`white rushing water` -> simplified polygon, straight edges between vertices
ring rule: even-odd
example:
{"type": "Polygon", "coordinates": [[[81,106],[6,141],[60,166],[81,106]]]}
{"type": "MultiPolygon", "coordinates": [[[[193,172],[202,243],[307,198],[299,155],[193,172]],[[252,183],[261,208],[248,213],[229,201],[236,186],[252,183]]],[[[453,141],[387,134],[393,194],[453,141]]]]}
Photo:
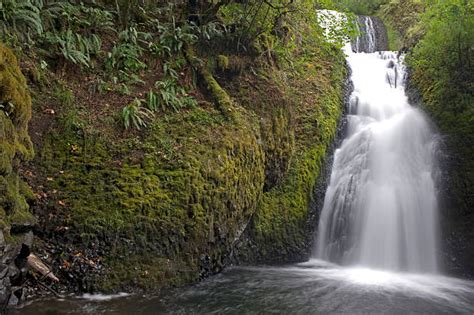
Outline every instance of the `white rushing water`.
{"type": "MultiPolygon", "coordinates": [[[[398,58],[396,52],[355,53],[349,43],[345,48],[348,63],[352,71],[351,77],[354,87],[348,110],[346,137],[335,153],[330,182],[326,193],[320,221],[316,257],[345,265],[357,265],[381,269],[423,272],[434,272],[438,271],[437,254],[437,202],[434,177],[436,170],[435,155],[436,137],[423,113],[409,104],[404,85],[405,69],[402,56],[398,58]]],[[[357,40],[355,45],[364,40],[372,50],[376,46],[372,20],[365,18],[365,29],[369,31],[365,38],[357,40]]]]}

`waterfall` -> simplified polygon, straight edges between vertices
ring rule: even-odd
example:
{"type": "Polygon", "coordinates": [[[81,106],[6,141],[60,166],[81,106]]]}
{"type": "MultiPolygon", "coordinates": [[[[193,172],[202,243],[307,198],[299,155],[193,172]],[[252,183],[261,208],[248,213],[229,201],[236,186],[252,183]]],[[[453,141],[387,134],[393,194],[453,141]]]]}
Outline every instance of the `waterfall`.
{"type": "Polygon", "coordinates": [[[346,265],[359,265],[381,269],[428,272],[436,272],[438,268],[437,257],[437,202],[434,177],[436,170],[435,152],[437,144],[436,135],[431,129],[428,121],[422,112],[409,104],[405,91],[405,68],[402,56],[386,51],[375,52],[377,40],[371,17],[362,17],[364,34],[351,45],[344,47],[348,63],[352,71],[351,78],[354,88],[348,104],[347,129],[343,142],[335,152],[329,185],[327,189],[319,224],[319,231],[315,257],[346,265]]]}
{"type": "Polygon", "coordinates": [[[357,20],[358,21],[357,26],[359,31],[361,35],[354,40],[352,48],[354,52],[362,52],[371,53],[375,52],[379,50],[387,50],[388,41],[386,31],[382,21],[378,18],[366,16],[359,16],[357,20]]]}
{"type": "Polygon", "coordinates": [[[358,19],[358,24],[359,32],[362,34],[355,39],[355,44],[353,48],[356,52],[363,52],[372,53],[376,51],[376,31],[374,25],[373,19],[368,16],[359,16],[358,19]]]}

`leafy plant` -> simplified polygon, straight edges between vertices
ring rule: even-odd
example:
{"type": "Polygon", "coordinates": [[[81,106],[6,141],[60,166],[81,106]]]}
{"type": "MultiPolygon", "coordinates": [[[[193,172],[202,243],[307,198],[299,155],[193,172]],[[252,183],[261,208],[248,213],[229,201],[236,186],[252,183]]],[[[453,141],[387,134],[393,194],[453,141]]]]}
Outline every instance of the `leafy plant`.
{"type": "Polygon", "coordinates": [[[172,17],[172,22],[167,24],[166,26],[161,29],[160,40],[160,46],[168,48],[164,51],[170,56],[174,53],[179,53],[183,48],[186,43],[190,45],[196,42],[197,36],[195,35],[196,27],[192,25],[187,23],[182,26],[178,26],[176,22],[174,17],[172,17]]]}
{"type": "Polygon", "coordinates": [[[172,62],[165,62],[163,65],[163,72],[165,76],[170,77],[174,79],[178,79],[178,74],[176,70],[174,69],[172,64],[170,63],[172,62]]]}
{"type": "Polygon", "coordinates": [[[154,86],[159,89],[158,99],[161,106],[162,110],[166,110],[167,108],[171,108],[176,111],[182,108],[189,107],[193,107],[197,105],[196,100],[188,95],[183,87],[178,85],[177,81],[172,79],[167,79],[163,81],[157,81],[154,86]]]}
{"type": "Polygon", "coordinates": [[[80,32],[84,35],[87,33],[94,33],[110,31],[114,31],[113,14],[106,10],[91,6],[87,6],[83,3],[79,4],[73,4],[67,1],[54,1],[45,6],[44,10],[41,10],[41,16],[45,27],[51,31],[60,31],[71,30],[75,32],[80,32]]]}
{"type": "Polygon", "coordinates": [[[196,28],[196,32],[202,40],[203,39],[209,41],[216,38],[222,38],[228,32],[227,28],[225,24],[218,22],[212,21],[208,23],[197,27],[196,28]]]}
{"type": "Polygon", "coordinates": [[[158,95],[153,92],[153,90],[151,90],[147,93],[146,102],[147,106],[150,110],[155,111],[157,111],[159,108],[159,100],[158,95]]]}
{"type": "Polygon", "coordinates": [[[148,123],[154,116],[153,112],[146,108],[142,107],[142,101],[136,98],[135,100],[123,108],[122,113],[122,118],[125,128],[128,129],[131,127],[133,127],[139,130],[142,128],[147,127],[148,123]]]}
{"type": "Polygon", "coordinates": [[[59,101],[61,105],[68,107],[69,107],[73,104],[75,96],[74,95],[73,91],[62,85],[59,85],[54,91],[54,97],[59,101]]]}
{"type": "Polygon", "coordinates": [[[59,33],[53,33],[47,32],[44,37],[44,43],[49,45],[58,51],[55,53],[62,56],[65,60],[88,67],[92,67],[91,61],[91,57],[98,54],[101,48],[102,41],[97,35],[93,34],[88,37],[84,37],[78,33],[74,33],[70,30],[59,33]]]}
{"type": "Polygon", "coordinates": [[[151,38],[151,34],[138,31],[135,27],[131,26],[119,34],[119,42],[113,47],[112,51],[108,53],[106,61],[106,69],[111,72],[115,70],[119,72],[122,81],[129,81],[134,78],[132,75],[137,72],[146,68],[146,64],[142,61],[140,59],[144,51],[143,46],[149,45],[147,40],[151,38]]]}
{"type": "Polygon", "coordinates": [[[46,31],[42,37],[42,45],[47,48],[46,53],[54,57],[61,56],[67,61],[80,65],[88,67],[92,67],[92,57],[98,55],[101,49],[102,43],[100,34],[104,32],[109,32],[113,30],[113,17],[112,13],[106,10],[81,4],[73,4],[67,1],[57,1],[46,4],[41,12],[41,18],[46,31]]]}

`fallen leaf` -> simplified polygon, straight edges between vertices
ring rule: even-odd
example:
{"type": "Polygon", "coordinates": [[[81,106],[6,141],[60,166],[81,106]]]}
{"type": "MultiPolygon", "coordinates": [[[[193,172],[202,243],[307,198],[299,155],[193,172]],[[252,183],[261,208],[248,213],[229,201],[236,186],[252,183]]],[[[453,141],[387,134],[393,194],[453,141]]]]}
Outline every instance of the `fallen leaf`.
{"type": "Polygon", "coordinates": [[[67,269],[71,268],[70,267],[70,263],[68,261],[64,260],[63,263],[63,267],[67,269]]]}

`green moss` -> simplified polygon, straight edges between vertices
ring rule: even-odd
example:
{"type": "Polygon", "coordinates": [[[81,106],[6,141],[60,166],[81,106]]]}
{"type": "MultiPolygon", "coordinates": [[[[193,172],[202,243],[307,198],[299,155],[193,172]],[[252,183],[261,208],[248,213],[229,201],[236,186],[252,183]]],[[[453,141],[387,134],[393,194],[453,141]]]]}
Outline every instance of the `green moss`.
{"type": "MultiPolygon", "coordinates": [[[[307,102],[305,106],[299,106],[296,113],[298,123],[295,127],[296,149],[290,164],[288,172],[281,184],[273,188],[264,194],[253,221],[253,238],[261,250],[259,259],[266,260],[273,260],[277,257],[284,260],[291,260],[306,250],[309,237],[307,227],[308,214],[316,183],[326,156],[327,150],[334,138],[343,104],[342,95],[345,72],[344,64],[340,59],[334,62],[333,76],[335,76],[334,81],[321,88],[323,92],[319,94],[316,103],[307,102]]],[[[294,92],[288,96],[304,103],[303,93],[310,93],[313,88],[311,84],[298,85],[298,95],[294,92]]]]}
{"type": "Polygon", "coordinates": [[[43,145],[35,162],[42,173],[44,191],[56,191],[49,196],[47,208],[49,212],[47,232],[71,243],[66,245],[84,250],[92,243],[103,250],[104,274],[94,280],[98,289],[110,290],[138,286],[148,289],[180,284],[197,279],[205,261],[209,261],[207,272],[217,272],[223,267],[245,227],[261,250],[260,256],[273,257],[282,251],[297,252],[310,234],[305,232],[309,206],[327,149],[334,137],[342,103],[341,98],[345,68],[342,53],[315,45],[293,63],[294,69],[279,69],[259,65],[252,71],[244,71],[248,61],[240,57],[230,56],[226,77],[234,69],[240,68],[222,83],[188,48],[186,56],[203,80],[205,91],[214,105],[161,115],[150,123],[149,128],[138,135],[128,134],[113,138],[106,133],[96,134],[86,121],[81,119],[75,103],[69,110],[60,114],[53,131],[43,138],[43,145]],[[69,228],[57,232],[58,225],[69,228]]]}
{"type": "Polygon", "coordinates": [[[294,60],[293,69],[277,69],[270,67],[261,69],[255,74],[245,73],[224,85],[238,103],[248,110],[256,113],[260,119],[260,130],[262,146],[265,152],[265,185],[259,204],[248,229],[251,244],[240,250],[242,260],[274,262],[301,258],[306,250],[311,236],[308,232],[307,227],[310,203],[313,197],[314,189],[327,153],[327,149],[333,141],[343,106],[342,97],[346,72],[344,57],[339,51],[321,49],[313,46],[307,50],[312,54],[312,60],[307,60],[304,55],[294,60]]]}
{"type": "Polygon", "coordinates": [[[0,140],[0,207],[2,210],[0,214],[0,219],[6,227],[11,223],[19,223],[21,224],[34,222],[34,218],[28,211],[28,206],[26,202],[25,195],[26,193],[31,199],[32,195],[26,188],[26,184],[19,179],[18,170],[21,162],[31,159],[33,155],[33,149],[27,130],[28,122],[31,117],[31,100],[27,86],[26,81],[19,68],[16,58],[11,50],[0,44],[0,140]]]}
{"type": "Polygon", "coordinates": [[[226,92],[221,87],[207,67],[208,66],[203,65],[203,62],[197,58],[192,48],[187,46],[186,53],[186,57],[190,64],[197,70],[204,81],[207,89],[209,91],[219,110],[226,119],[235,120],[236,118],[236,110],[232,100],[226,92]]]}
{"type": "Polygon", "coordinates": [[[77,132],[59,125],[56,132],[48,136],[37,161],[47,173],[50,180],[43,183],[48,191],[58,191],[49,204],[61,223],[69,227],[68,233],[71,239],[80,239],[85,245],[89,241],[111,243],[104,261],[108,264],[107,280],[100,280],[97,285],[107,289],[121,283],[125,286],[132,286],[138,282],[143,286],[164,286],[179,283],[187,275],[154,268],[160,259],[150,258],[151,263],[145,260],[138,262],[132,257],[140,257],[152,251],[159,257],[165,257],[172,261],[184,261],[190,273],[199,274],[198,257],[203,253],[215,260],[221,259],[229,250],[240,229],[250,218],[255,209],[264,178],[263,169],[263,153],[257,142],[256,118],[250,114],[237,125],[223,121],[221,114],[216,110],[204,111],[198,108],[185,112],[166,116],[151,125],[146,135],[138,141],[134,139],[124,139],[112,143],[99,135],[77,132]],[[142,279],[136,275],[147,269],[151,276],[142,279]],[[137,271],[121,272],[127,266],[133,266],[137,271]]]}
{"type": "Polygon", "coordinates": [[[187,262],[180,260],[171,260],[165,257],[158,257],[151,253],[142,253],[144,254],[131,257],[113,257],[107,258],[104,262],[112,272],[109,272],[99,279],[99,286],[106,291],[113,291],[119,288],[126,289],[131,287],[134,289],[140,289],[150,291],[162,286],[181,286],[198,280],[195,265],[192,269],[187,262]]]}
{"type": "Polygon", "coordinates": [[[387,31],[388,41],[388,49],[392,51],[398,51],[403,48],[402,36],[401,35],[399,31],[393,27],[389,21],[384,21],[384,25],[385,25],[387,31]]]}
{"type": "Polygon", "coordinates": [[[220,70],[224,71],[228,69],[229,69],[229,58],[227,56],[223,55],[218,55],[217,60],[218,66],[220,69],[220,70]]]}
{"type": "Polygon", "coordinates": [[[423,35],[424,31],[421,23],[421,15],[425,8],[422,1],[414,0],[392,0],[386,4],[380,7],[379,14],[384,22],[386,24],[389,38],[389,44],[394,47],[400,46],[407,47],[413,47],[423,35]],[[401,41],[398,37],[399,33],[401,36],[401,41]],[[397,44],[398,40],[401,43],[397,44]]]}

